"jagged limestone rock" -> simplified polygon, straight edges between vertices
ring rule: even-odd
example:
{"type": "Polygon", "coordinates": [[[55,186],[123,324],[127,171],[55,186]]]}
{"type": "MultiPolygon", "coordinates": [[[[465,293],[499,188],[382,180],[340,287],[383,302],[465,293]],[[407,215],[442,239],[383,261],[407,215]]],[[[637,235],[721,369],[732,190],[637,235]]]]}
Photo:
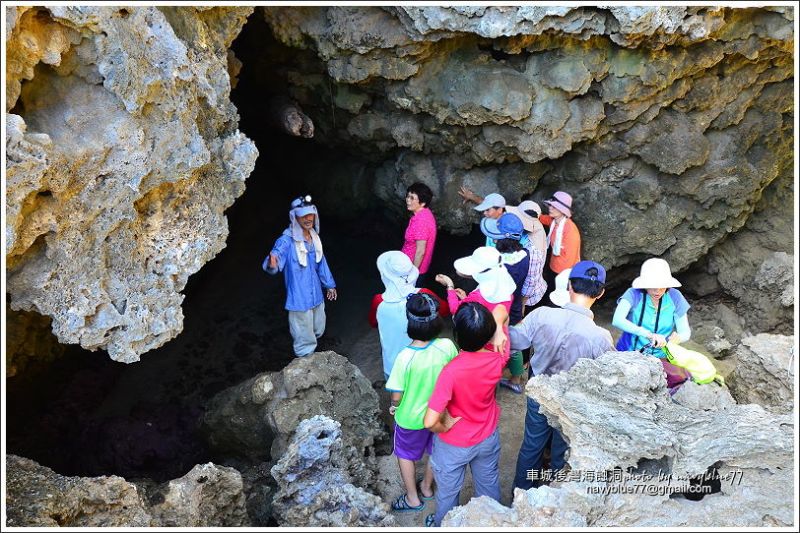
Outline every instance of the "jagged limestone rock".
{"type": "Polygon", "coordinates": [[[739,346],[735,349],[736,367],[728,382],[732,394],[739,403],[753,403],[770,408],[776,408],[783,412],[791,412],[794,398],[796,394],[795,383],[794,337],[780,335],[760,334],[744,338],[739,346]]]}
{"type": "Polygon", "coordinates": [[[163,527],[241,527],[250,525],[245,504],[245,496],[243,489],[242,475],[235,469],[209,463],[196,466],[183,477],[169,481],[148,497],[153,504],[150,510],[156,523],[163,527]]]}
{"type": "Polygon", "coordinates": [[[22,527],[54,527],[58,526],[77,527],[150,527],[152,518],[136,487],[122,478],[115,476],[91,478],[61,476],[31,460],[13,455],[6,455],[7,492],[6,497],[7,521],[5,526],[22,527]]]}
{"type": "Polygon", "coordinates": [[[698,384],[691,380],[684,383],[672,397],[673,401],[683,406],[693,410],[717,410],[724,409],[737,404],[729,391],[727,387],[719,385],[714,382],[707,384],[698,384]]]}
{"type": "Polygon", "coordinates": [[[73,477],[63,476],[26,458],[8,454],[7,459],[8,490],[6,500],[8,519],[6,525],[17,527],[56,527],[163,527],[250,526],[246,511],[241,475],[234,469],[209,463],[196,466],[184,476],[160,485],[148,480],[138,480],[135,484],[117,476],[85,477],[73,477]]]}
{"type": "Polygon", "coordinates": [[[394,526],[394,519],[389,513],[389,506],[378,497],[353,484],[361,485],[361,481],[352,475],[359,467],[352,464],[360,459],[349,454],[343,442],[341,424],[321,414],[300,422],[289,446],[277,465],[272,468],[272,474],[279,486],[273,505],[274,514],[280,525],[296,527],[323,527],[394,526]]]}
{"type": "MultiPolygon", "coordinates": [[[[794,417],[770,413],[757,405],[726,405],[719,409],[696,408],[671,400],[660,363],[656,359],[633,352],[608,352],[596,360],[580,359],[570,371],[551,376],[537,376],[530,380],[525,391],[539,402],[550,424],[560,429],[571,446],[567,457],[570,470],[550,486],[516,492],[511,510],[483,497],[450,511],[443,521],[443,526],[502,527],[582,527],[587,526],[662,527],[705,526],[728,527],[791,526],[794,474],[792,467],[794,417]],[[717,477],[717,489],[700,489],[700,483],[689,481],[710,472],[717,477]],[[697,502],[684,495],[701,490],[710,490],[697,502]]],[[[691,383],[684,395],[695,395],[691,383]]]]}
{"type": "Polygon", "coordinates": [[[228,97],[227,49],[253,8],[131,7],[55,7],[18,10],[9,36],[7,140],[7,219],[6,236],[10,307],[52,317],[52,330],[62,343],[77,343],[88,349],[106,349],[113,360],[135,362],[141,353],[161,345],[182,331],[181,293],[189,276],[223,249],[228,227],[223,213],[244,190],[244,181],[253,168],[257,154],[254,144],[237,130],[238,116],[228,97]]]}
{"type": "Polygon", "coordinates": [[[377,393],[358,368],[336,352],[327,351],[296,358],[283,371],[262,374],[219,393],[209,402],[201,424],[211,446],[221,453],[253,459],[272,458],[276,460],[283,455],[300,422],[317,414],[323,414],[341,423],[345,450],[358,460],[352,464],[359,466],[359,472],[355,477],[362,486],[369,486],[374,480],[375,441],[386,438],[385,431],[380,425],[377,393]]]}

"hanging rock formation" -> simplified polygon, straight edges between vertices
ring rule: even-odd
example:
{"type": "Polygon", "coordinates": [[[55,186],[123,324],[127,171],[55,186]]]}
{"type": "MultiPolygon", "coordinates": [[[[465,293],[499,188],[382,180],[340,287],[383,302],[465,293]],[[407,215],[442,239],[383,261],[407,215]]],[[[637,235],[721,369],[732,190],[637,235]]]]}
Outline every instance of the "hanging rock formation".
{"type": "MultiPolygon", "coordinates": [[[[433,206],[440,226],[454,233],[465,233],[479,217],[456,193],[462,184],[483,195],[498,190],[512,203],[531,193],[540,201],[559,188],[574,196],[574,217],[583,234],[583,255],[629,275],[649,256],[662,256],[679,273],[694,263],[706,277],[703,287],[734,297],[750,332],[790,333],[793,307],[793,236],[792,187],[794,10],[788,7],[739,9],[715,7],[449,7],[267,7],[259,10],[279,42],[297,51],[297,62],[280,65],[291,95],[315,121],[317,142],[354,149],[370,165],[360,178],[401,217],[406,185],[423,180],[435,193],[433,206]]],[[[337,197],[356,187],[334,187],[337,197]]]]}
{"type": "Polygon", "coordinates": [[[135,362],[142,353],[161,345],[182,331],[181,291],[189,278],[224,247],[228,227],[223,212],[241,194],[258,152],[253,143],[237,130],[238,116],[229,99],[228,49],[253,8],[165,7],[53,7],[45,8],[8,8],[6,81],[7,205],[6,242],[11,309],[33,311],[52,318],[52,330],[62,343],[78,343],[87,349],[106,349],[113,360],[135,362]]]}
{"type": "Polygon", "coordinates": [[[770,413],[758,405],[720,405],[711,411],[687,407],[692,401],[673,402],[667,391],[664,375],[659,361],[633,352],[609,352],[596,360],[582,359],[568,372],[552,376],[537,376],[529,381],[525,392],[538,401],[550,424],[560,430],[570,445],[567,459],[571,470],[566,479],[551,486],[516,492],[511,510],[485,498],[473,499],[468,505],[452,510],[443,522],[443,526],[497,527],[513,525],[519,527],[557,526],[562,527],[603,526],[643,527],[648,526],[712,526],[723,527],[792,525],[793,463],[793,416],[770,413]],[[689,493],[690,479],[705,475],[710,469],[719,475],[719,490],[696,501],[669,495],[673,492],[689,493]],[[591,474],[616,472],[619,477],[602,481],[591,474]]]}
{"type": "Polygon", "coordinates": [[[152,527],[249,526],[249,521],[245,510],[241,475],[232,468],[220,467],[210,463],[196,466],[185,476],[149,490],[116,476],[104,476],[95,478],[62,476],[28,459],[9,454],[7,458],[7,526],[20,527],[152,527]]]}

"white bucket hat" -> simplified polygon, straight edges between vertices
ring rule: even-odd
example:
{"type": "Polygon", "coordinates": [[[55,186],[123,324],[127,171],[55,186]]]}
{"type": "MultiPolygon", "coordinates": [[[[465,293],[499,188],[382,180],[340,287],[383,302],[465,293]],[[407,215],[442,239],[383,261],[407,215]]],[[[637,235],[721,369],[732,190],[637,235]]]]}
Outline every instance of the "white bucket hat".
{"type": "Polygon", "coordinates": [[[571,272],[571,268],[569,268],[564,270],[555,277],[555,289],[549,294],[549,298],[553,304],[561,307],[570,302],[568,287],[569,276],[571,272]]]}
{"type": "Polygon", "coordinates": [[[417,291],[415,284],[420,273],[407,255],[400,251],[388,251],[381,254],[378,258],[376,262],[380,275],[385,287],[385,291],[382,295],[385,302],[390,303],[399,302],[405,300],[409,294],[417,291]]]}
{"type": "Polygon", "coordinates": [[[515,282],[503,264],[502,255],[493,247],[480,247],[475,250],[472,255],[458,259],[454,263],[455,270],[460,274],[473,277],[478,283],[478,289],[483,297],[491,303],[498,303],[511,299],[516,288],[515,282]]]}
{"type": "Polygon", "coordinates": [[[652,258],[647,260],[642,264],[639,277],[635,278],[632,283],[632,288],[643,289],[672,288],[681,286],[680,282],[672,276],[669,264],[665,260],[658,258],[652,258]]]}

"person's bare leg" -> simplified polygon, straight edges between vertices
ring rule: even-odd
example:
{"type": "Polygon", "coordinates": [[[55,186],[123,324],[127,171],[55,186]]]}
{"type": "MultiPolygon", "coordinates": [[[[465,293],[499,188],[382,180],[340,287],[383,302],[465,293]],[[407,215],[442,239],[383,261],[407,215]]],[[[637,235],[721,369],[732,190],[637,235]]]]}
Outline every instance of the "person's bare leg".
{"type": "Polygon", "coordinates": [[[428,498],[430,498],[433,494],[432,486],[434,479],[433,471],[431,465],[430,458],[429,456],[425,470],[424,476],[420,484],[420,488],[421,496],[428,498]]]}
{"type": "Polygon", "coordinates": [[[419,506],[421,502],[417,493],[416,484],[416,470],[414,462],[406,459],[397,458],[402,478],[406,491],[406,501],[408,505],[414,507],[419,506]]]}

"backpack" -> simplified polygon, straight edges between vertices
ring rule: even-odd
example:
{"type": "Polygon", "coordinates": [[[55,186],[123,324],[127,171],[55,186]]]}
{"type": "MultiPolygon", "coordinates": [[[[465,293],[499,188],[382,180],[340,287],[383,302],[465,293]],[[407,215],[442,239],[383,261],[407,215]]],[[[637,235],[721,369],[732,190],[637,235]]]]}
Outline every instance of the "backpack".
{"type": "Polygon", "coordinates": [[[690,372],[693,380],[699,384],[707,384],[716,381],[724,386],[724,380],[717,372],[715,367],[711,360],[702,353],[686,349],[678,344],[668,343],[666,347],[662,348],[666,355],[667,361],[674,365],[685,369],[690,372]]]}

